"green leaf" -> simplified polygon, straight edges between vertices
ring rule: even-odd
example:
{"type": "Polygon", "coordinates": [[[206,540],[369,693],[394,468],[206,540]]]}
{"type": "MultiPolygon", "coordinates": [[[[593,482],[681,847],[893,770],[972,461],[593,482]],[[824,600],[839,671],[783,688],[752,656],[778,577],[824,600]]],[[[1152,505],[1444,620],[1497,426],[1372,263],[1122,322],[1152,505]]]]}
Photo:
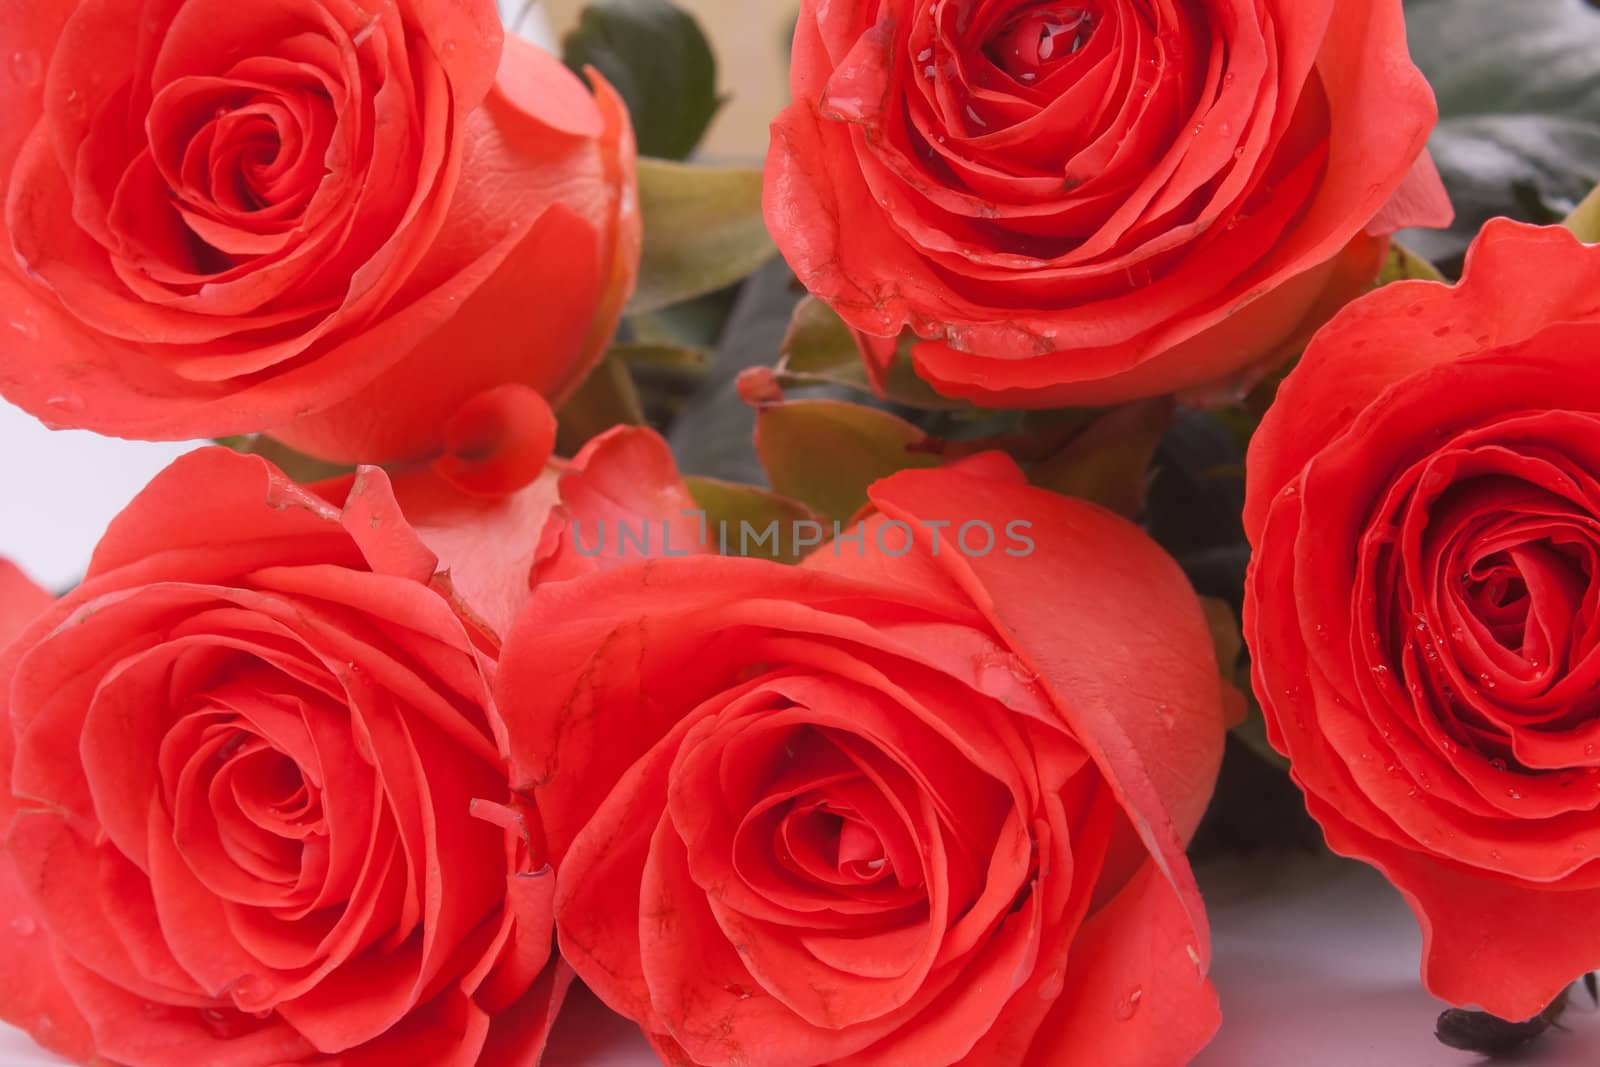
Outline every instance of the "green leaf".
{"type": "Polygon", "coordinates": [[[703,348],[682,345],[636,342],[613,345],[608,356],[621,363],[627,370],[638,395],[641,410],[649,425],[661,428],[670,425],[701,385],[711,367],[711,353],[703,348]]]}
{"type": "Polygon", "coordinates": [[[743,399],[739,390],[739,376],[749,368],[768,364],[778,351],[797,299],[793,275],[781,259],[773,259],[739,287],[733,309],[717,340],[713,365],[666,435],[683,473],[710,476],[738,483],[762,483],[766,478],[751,446],[756,413],[743,399]]]}
{"type": "MultiPolygon", "coordinates": [[[[796,308],[782,347],[783,359],[777,368],[779,383],[784,386],[830,385],[877,396],[867,375],[861,352],[849,327],[828,305],[814,297],[806,296],[796,308]]],[[[882,398],[910,407],[926,410],[956,410],[971,408],[970,403],[942,396],[917,376],[907,350],[915,338],[906,338],[890,367],[884,383],[882,398]]]]}
{"type": "Polygon", "coordinates": [[[747,277],[777,253],[766,231],[761,211],[762,177],[760,170],[693,166],[656,159],[639,160],[639,190],[644,232],[643,252],[637,288],[627,310],[631,314],[650,312],[726,287],[747,277]]]}
{"type": "Polygon", "coordinates": [[[1586,243],[1593,244],[1600,243],[1600,185],[1597,185],[1584,200],[1564,221],[1564,225],[1586,243]]]}
{"type": "Polygon", "coordinates": [[[353,472],[354,467],[330,462],[303,454],[264,434],[234,436],[217,439],[216,443],[248,455],[257,455],[270,461],[292,480],[304,486],[353,472]]]}
{"type": "Polygon", "coordinates": [[[1532,113],[1590,120],[1600,116],[1600,11],[1585,0],[1406,0],[1408,42],[1413,58],[1433,86],[1443,119],[1488,114],[1532,113]]]}
{"type": "Polygon", "coordinates": [[[558,429],[556,449],[559,455],[571,456],[587,442],[617,425],[643,425],[645,420],[638,393],[624,361],[608,355],[557,412],[558,429]]]}
{"type": "Polygon", "coordinates": [[[640,154],[683,160],[693,152],[723,101],[716,93],[717,64],[708,42],[696,19],[666,0],[594,0],[582,10],[577,26],[563,41],[563,60],[569,67],[580,72],[585,65],[595,67],[616,89],[630,109],[640,154]]]}
{"type": "Polygon", "coordinates": [[[845,525],[868,501],[867,488],[879,479],[905,469],[933,467],[940,463],[939,453],[925,449],[929,439],[924,432],[899,417],[877,409],[830,400],[798,400],[765,406],[756,415],[756,450],[775,492],[802,502],[827,518],[845,525]]]}
{"type": "Polygon", "coordinates": [[[1442,118],[1429,145],[1456,210],[1456,221],[1448,231],[1413,231],[1406,236],[1411,248],[1450,275],[1457,274],[1467,246],[1488,219],[1501,215],[1536,224],[1559,223],[1600,177],[1600,27],[1600,9],[1585,0],[1406,0],[1408,42],[1412,56],[1434,87],[1442,118]]]}
{"type": "Polygon", "coordinates": [[[1115,407],[1094,421],[1053,456],[1028,468],[1030,480],[1036,485],[1061,494],[1089,500],[1131,519],[1142,514],[1151,461],[1169,424],[1173,408],[1170,400],[1159,398],[1115,407]]]}
{"type": "Polygon", "coordinates": [[[1376,282],[1377,287],[1397,281],[1408,280],[1419,280],[1443,282],[1447,279],[1431,262],[1409,249],[1396,239],[1391,242],[1383,268],[1376,282]]]}
{"type": "Polygon", "coordinates": [[[730,554],[746,554],[785,563],[797,563],[802,556],[792,532],[798,522],[819,523],[821,518],[804,504],[760,487],[691,475],[683,480],[699,507],[705,511],[708,544],[720,548],[724,530],[730,554]],[[761,536],[774,521],[779,525],[776,537],[761,536]]]}
{"type": "Polygon", "coordinates": [[[648,368],[683,372],[687,374],[702,374],[710,365],[712,354],[700,347],[647,342],[633,342],[614,345],[608,353],[631,368],[648,368]]]}

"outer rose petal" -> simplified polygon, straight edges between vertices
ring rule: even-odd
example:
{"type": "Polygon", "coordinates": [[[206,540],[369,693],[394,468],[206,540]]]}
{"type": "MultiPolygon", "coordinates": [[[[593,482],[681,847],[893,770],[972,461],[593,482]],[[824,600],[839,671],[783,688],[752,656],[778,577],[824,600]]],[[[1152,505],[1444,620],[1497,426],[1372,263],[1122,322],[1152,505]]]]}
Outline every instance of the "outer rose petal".
{"type": "MultiPolygon", "coordinates": [[[[0,557],[0,690],[9,685],[9,664],[4,652],[11,642],[53,602],[54,598],[30,579],[11,561],[0,557]]],[[[0,781],[9,782],[14,750],[14,739],[9,728],[0,728],[0,781]]],[[[0,835],[4,831],[16,806],[8,790],[0,790],[0,835]]],[[[6,865],[0,858],[0,868],[6,865]]],[[[0,727],[6,726],[0,719],[0,727]]]]}
{"type": "Polygon", "coordinates": [[[94,1044],[88,1026],[59,977],[49,941],[33,915],[32,907],[6,854],[0,851],[0,953],[4,954],[6,966],[0,969],[0,1020],[26,1031],[35,1042],[78,1063],[96,1063],[94,1044]]]}
{"type": "Polygon", "coordinates": [[[0,646],[6,645],[40,612],[53,601],[53,596],[37,585],[9,560],[0,557],[0,646]]]}
{"type": "Polygon", "coordinates": [[[1088,920],[1069,955],[1068,984],[1029,1051],[1029,1062],[1066,1064],[1089,1047],[1108,1064],[1186,1064],[1212,1039],[1222,1021],[1217,996],[1196,958],[1200,950],[1194,942],[1192,920],[1185,903],[1153,865],[1146,865],[1110,904],[1088,920]]]}
{"type": "Polygon", "coordinates": [[[1253,540],[1259,535],[1271,500],[1327,442],[1344,430],[1352,419],[1392,385],[1417,372],[1458,359],[1470,353],[1521,341],[1551,322],[1594,315],[1596,308],[1595,288],[1600,277],[1593,254],[1570,231],[1557,227],[1534,228],[1506,219],[1492,219],[1469,250],[1460,282],[1453,287],[1418,280],[1391,284],[1351,304],[1327,325],[1284,384],[1251,441],[1247,469],[1246,528],[1253,540]],[[1526,285],[1528,263],[1538,263],[1540,284],[1531,288],[1526,285]],[[1518,292],[1518,300],[1504,300],[1503,293],[1518,292]],[[1383,344],[1371,339],[1381,332],[1383,344]]]}
{"type": "Polygon", "coordinates": [[[1373,864],[1403,893],[1423,931],[1422,981],[1431,994],[1454,1005],[1475,1005],[1499,1017],[1514,1020],[1530,1019],[1545,1009],[1576,976],[1592,970],[1600,956],[1590,938],[1572,936],[1575,930],[1588,930],[1600,901],[1600,889],[1559,892],[1538,891],[1533,900],[1528,886],[1471,872],[1407,850],[1358,829],[1325,804],[1308,797],[1308,803],[1334,851],[1373,864]]]}
{"type": "MultiPolygon", "coordinates": [[[[653,553],[662,551],[663,530],[674,554],[700,553],[694,519],[683,514],[696,507],[681,479],[667,443],[649,428],[618,427],[589,442],[572,461],[551,461],[532,482],[506,495],[490,496],[465,492],[430,468],[396,476],[393,494],[411,529],[433,555],[465,607],[499,636],[507,635],[533,584],[582,574],[626,561],[616,550],[618,523],[649,532],[653,553]],[[606,528],[606,551],[591,553],[600,523],[606,528]],[[584,553],[575,549],[573,538],[580,525],[584,530],[584,553]]],[[[353,480],[346,477],[318,485],[318,495],[343,502],[353,480]]]]}
{"type": "MultiPolygon", "coordinates": [[[[86,1025],[57,976],[53,954],[37,923],[8,856],[0,852],[0,952],[8,962],[0,971],[0,1019],[29,1033],[39,1044],[79,1062],[89,1062],[94,1050],[86,1025]]],[[[54,600],[51,595],[34,584],[9,560],[0,559],[0,647],[5,645],[54,600]]],[[[10,729],[0,729],[0,780],[9,781],[13,743],[10,729]]],[[[0,797],[0,835],[9,822],[14,803],[7,789],[0,797]]],[[[7,684],[0,674],[0,686],[7,684]]]]}
{"type": "Polygon", "coordinates": [[[990,516],[997,527],[1024,516],[1034,551],[1019,557],[1002,548],[981,556],[942,550],[937,559],[1038,673],[1075,735],[1094,750],[1109,780],[1128,790],[1124,799],[1153,852],[1188,877],[1180,843],[1192,834],[1209,801],[1221,760],[1224,735],[1220,679],[1200,603],[1176,563],[1133,524],[1099,507],[1041,490],[947,471],[905,471],[874,484],[870,498],[885,514],[918,524],[949,517],[955,528],[973,516],[990,516]],[[1136,688],[1125,684],[1136,677],[1146,680],[1136,688]]]}
{"type": "MultiPolygon", "coordinates": [[[[1251,373],[1259,375],[1281,362],[1295,341],[1306,337],[1337,309],[1370,287],[1380,268],[1387,242],[1360,235],[1335,258],[1291,279],[1209,328],[1124,373],[1099,381],[1081,379],[1059,386],[1034,387],[1039,378],[1070,374],[1058,352],[1025,360],[997,361],[957,350],[939,342],[922,342],[913,351],[919,374],[938,385],[941,392],[991,406],[1036,406],[1108,405],[1163,392],[1212,387],[1226,395],[1248,390],[1251,373]],[[1256,360],[1241,361],[1240,352],[1256,351],[1256,360]]],[[[1097,354],[1085,351],[1076,354],[1079,363],[1090,364],[1097,354]]],[[[1105,351],[1108,359],[1118,358],[1114,349],[1105,351]]]]}

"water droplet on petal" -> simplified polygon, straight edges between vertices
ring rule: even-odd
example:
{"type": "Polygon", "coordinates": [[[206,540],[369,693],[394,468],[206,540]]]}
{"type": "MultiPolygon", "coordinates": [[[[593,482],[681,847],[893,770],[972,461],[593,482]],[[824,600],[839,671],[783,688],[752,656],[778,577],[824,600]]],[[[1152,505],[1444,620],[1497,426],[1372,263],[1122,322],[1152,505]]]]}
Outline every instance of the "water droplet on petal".
{"type": "Polygon", "coordinates": [[[29,937],[37,932],[37,923],[31,916],[23,915],[12,919],[9,925],[18,936],[29,937]]]}
{"type": "Polygon", "coordinates": [[[35,53],[18,50],[11,55],[11,69],[15,83],[25,89],[32,88],[39,83],[43,75],[43,68],[39,58],[35,53]]]}

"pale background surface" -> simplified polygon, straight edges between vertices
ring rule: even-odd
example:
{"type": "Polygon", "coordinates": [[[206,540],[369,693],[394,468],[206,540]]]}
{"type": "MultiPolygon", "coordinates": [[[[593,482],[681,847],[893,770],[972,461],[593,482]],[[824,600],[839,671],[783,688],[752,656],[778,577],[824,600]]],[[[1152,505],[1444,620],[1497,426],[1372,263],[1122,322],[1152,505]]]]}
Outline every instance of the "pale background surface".
{"type": "MultiPolygon", "coordinates": [[[[1430,1031],[1439,1007],[1416,982],[1420,935],[1400,898],[1367,868],[1335,859],[1273,856],[1202,871],[1215,942],[1213,973],[1227,1017],[1221,1034],[1196,1062],[1197,1067],[1468,1067],[1484,1061],[1437,1045],[1430,1031]]],[[[188,446],[126,443],[79,433],[49,433],[29,417],[0,403],[0,550],[49,587],[62,588],[77,579],[104,524],[148,478],[188,446]]],[[[754,162],[764,154],[767,123],[787,98],[781,37],[794,5],[782,0],[680,0],[706,27],[719,58],[721,89],[735,94],[719,115],[704,146],[707,159],[754,162]]],[[[640,1038],[584,993],[568,1009],[545,1061],[547,1067],[633,1067],[656,1062],[640,1038]]],[[[1514,1063],[1543,1067],[1590,1067],[1600,1061],[1600,1015],[1581,1003],[1567,1017],[1568,1030],[1514,1063]]],[[[547,45],[569,26],[582,0],[539,0],[530,17],[516,24],[521,31],[547,45]]],[[[33,1050],[24,1035],[0,1027],[0,1066],[33,1067],[58,1062],[33,1050]]],[[[523,0],[502,0],[502,10],[515,17],[523,0]]],[[[1140,1067],[1098,1063],[1086,1048],[1084,1067],[1140,1067]]]]}

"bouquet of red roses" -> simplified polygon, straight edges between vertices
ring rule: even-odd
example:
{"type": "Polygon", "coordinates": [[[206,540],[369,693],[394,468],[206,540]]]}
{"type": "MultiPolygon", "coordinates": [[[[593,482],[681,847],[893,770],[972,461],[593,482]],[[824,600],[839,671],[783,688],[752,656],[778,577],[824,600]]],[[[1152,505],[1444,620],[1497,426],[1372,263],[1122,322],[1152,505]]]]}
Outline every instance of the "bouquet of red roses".
{"type": "Polygon", "coordinates": [[[115,514],[72,588],[47,591],[0,558],[0,1018],[71,1061],[132,1067],[589,1063],[560,1047],[562,1008],[627,1020],[663,1062],[704,1067],[1180,1067],[1202,1053],[1229,1007],[1210,980],[1211,936],[1192,861],[1261,840],[1244,808],[1278,805],[1273,841],[1300,836],[1298,793],[1330,850],[1376,866],[1416,911],[1442,1041],[1488,1053],[1523,1046],[1555,1023],[1572,984],[1600,959],[1600,434],[1600,82],[1572,58],[1600,45],[1600,11],[1565,0],[1254,0],[801,0],[764,169],[690,161],[723,100],[701,24],[663,0],[594,0],[557,54],[505,29],[491,0],[2,0],[9,110],[0,123],[0,396],[52,428],[193,444],[115,514]]]}

